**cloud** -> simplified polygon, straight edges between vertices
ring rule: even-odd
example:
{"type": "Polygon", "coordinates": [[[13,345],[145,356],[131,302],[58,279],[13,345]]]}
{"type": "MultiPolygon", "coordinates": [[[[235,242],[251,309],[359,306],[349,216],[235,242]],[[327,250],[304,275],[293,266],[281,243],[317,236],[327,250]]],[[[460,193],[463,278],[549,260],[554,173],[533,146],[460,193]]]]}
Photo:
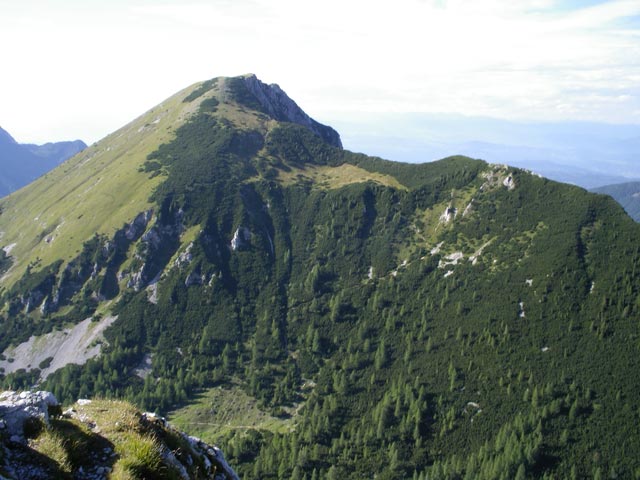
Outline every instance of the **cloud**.
{"type": "Polygon", "coordinates": [[[589,7],[576,10],[560,22],[560,26],[567,28],[601,28],[619,20],[635,16],[640,14],[640,3],[635,0],[619,0],[617,1],[605,2],[589,7]]]}
{"type": "Polygon", "coordinates": [[[610,121],[637,121],[638,96],[634,89],[640,78],[640,28],[631,19],[640,14],[638,0],[593,1],[561,0],[400,0],[393,2],[378,0],[328,0],[313,3],[290,0],[196,0],[184,3],[175,1],[117,0],[96,6],[94,2],[25,0],[21,2],[1,2],[0,41],[3,45],[3,77],[0,81],[0,102],[3,106],[3,124],[21,139],[49,140],[60,124],[78,125],[75,135],[91,141],[113,130],[185,85],[214,76],[255,72],[265,81],[278,83],[312,115],[326,116],[336,111],[440,111],[525,119],[584,119],[610,121]],[[32,125],[36,114],[40,124],[32,125]]]}

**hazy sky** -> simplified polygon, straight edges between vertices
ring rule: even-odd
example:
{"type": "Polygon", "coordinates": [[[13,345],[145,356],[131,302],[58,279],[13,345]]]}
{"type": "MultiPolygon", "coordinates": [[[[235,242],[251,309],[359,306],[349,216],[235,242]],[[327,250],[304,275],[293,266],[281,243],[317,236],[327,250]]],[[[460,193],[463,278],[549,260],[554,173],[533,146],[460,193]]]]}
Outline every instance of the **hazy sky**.
{"type": "Polygon", "coordinates": [[[446,112],[530,120],[584,120],[640,124],[640,0],[365,0],[200,0],[186,1],[0,0],[0,42],[2,46],[0,84],[0,125],[24,143],[78,138],[94,142],[189,84],[216,76],[255,73],[265,82],[277,83],[313,117],[328,123],[352,112],[446,112]]]}

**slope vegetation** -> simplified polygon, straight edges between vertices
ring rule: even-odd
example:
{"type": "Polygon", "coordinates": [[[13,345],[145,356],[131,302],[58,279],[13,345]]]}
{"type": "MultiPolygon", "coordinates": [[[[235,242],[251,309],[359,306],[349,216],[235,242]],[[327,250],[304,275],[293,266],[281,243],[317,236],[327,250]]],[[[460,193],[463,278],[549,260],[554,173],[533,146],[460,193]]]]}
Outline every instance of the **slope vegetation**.
{"type": "MultiPolygon", "coordinates": [[[[81,366],[70,365],[49,375],[44,385],[64,400],[95,394],[132,400],[143,407],[171,413],[184,422],[230,427],[199,430],[221,444],[240,474],[248,478],[512,478],[612,476],[633,477],[640,467],[640,430],[635,399],[640,388],[638,347],[638,227],[612,199],[541,178],[521,170],[458,156],[423,165],[395,163],[344,151],[335,132],[305,117],[276,88],[247,77],[213,79],[190,88],[92,148],[96,155],[62,168],[0,204],[4,246],[14,245],[6,258],[0,343],[2,349],[91,316],[118,316],[106,333],[102,355],[81,366]],[[239,388],[248,414],[219,412],[239,388]],[[110,193],[115,203],[103,203],[110,193]]],[[[29,385],[40,373],[37,368],[7,374],[4,383],[29,385]]]]}

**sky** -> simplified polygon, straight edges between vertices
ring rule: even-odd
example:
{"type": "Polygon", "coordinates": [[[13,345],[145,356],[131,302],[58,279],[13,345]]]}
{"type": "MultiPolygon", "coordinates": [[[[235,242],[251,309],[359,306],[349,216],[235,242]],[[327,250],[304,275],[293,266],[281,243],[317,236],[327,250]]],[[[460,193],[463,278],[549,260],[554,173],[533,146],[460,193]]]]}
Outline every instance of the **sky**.
{"type": "Polygon", "coordinates": [[[439,112],[524,121],[586,121],[640,125],[640,0],[338,0],[152,0],[56,0],[0,0],[0,62],[0,125],[21,142],[39,143],[78,138],[92,144],[189,84],[214,77],[254,73],[266,83],[278,83],[311,117],[328,124],[357,113],[439,112]]]}

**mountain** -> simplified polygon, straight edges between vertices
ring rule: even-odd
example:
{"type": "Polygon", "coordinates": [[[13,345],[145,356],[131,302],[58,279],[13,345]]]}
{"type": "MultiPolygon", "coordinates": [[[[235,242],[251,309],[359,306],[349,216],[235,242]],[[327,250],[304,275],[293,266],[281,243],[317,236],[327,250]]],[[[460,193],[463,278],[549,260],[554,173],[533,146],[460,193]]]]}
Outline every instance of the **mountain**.
{"type": "Polygon", "coordinates": [[[0,197],[7,195],[29,183],[44,173],[50,170],[65,160],[86,148],[86,144],[80,140],[63,142],[49,143],[40,146],[31,144],[20,144],[15,141],[8,132],[0,128],[0,197]]]}
{"type": "Polygon", "coordinates": [[[26,184],[30,181],[37,177],[37,165],[35,157],[32,153],[23,148],[5,131],[0,128],[0,158],[2,162],[2,173],[0,176],[0,195],[4,196],[14,190],[26,184]]]}
{"type": "Polygon", "coordinates": [[[51,163],[51,169],[86,148],[87,146],[83,141],[79,140],[73,141],[65,141],[53,143],[49,142],[42,145],[28,144],[21,144],[35,155],[51,163]]]}
{"type": "Polygon", "coordinates": [[[0,367],[4,369],[3,385],[18,389],[38,383],[65,403],[92,396],[123,399],[165,415],[183,430],[220,445],[241,478],[535,478],[632,477],[640,466],[640,432],[637,401],[640,383],[638,279],[640,228],[612,198],[549,180],[517,168],[457,156],[425,164],[396,163],[345,151],[335,130],[311,120],[281,89],[250,76],[212,79],[187,88],[1,202],[0,367]]]}
{"type": "Polygon", "coordinates": [[[640,222],[640,182],[626,182],[624,183],[608,185],[592,189],[593,192],[609,195],[622,205],[625,210],[635,221],[640,222]]]}

